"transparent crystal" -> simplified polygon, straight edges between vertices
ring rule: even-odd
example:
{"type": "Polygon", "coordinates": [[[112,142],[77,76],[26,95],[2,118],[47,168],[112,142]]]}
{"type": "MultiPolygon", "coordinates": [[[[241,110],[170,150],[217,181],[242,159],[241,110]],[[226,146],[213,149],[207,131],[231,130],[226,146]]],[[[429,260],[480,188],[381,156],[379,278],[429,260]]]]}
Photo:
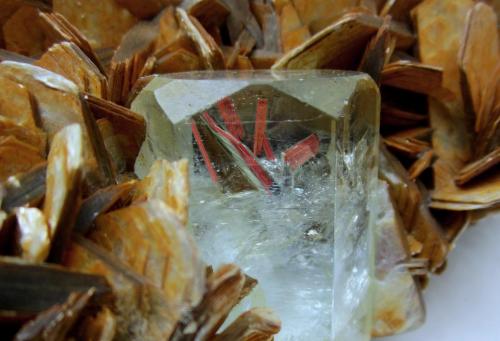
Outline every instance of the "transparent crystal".
{"type": "Polygon", "coordinates": [[[373,199],[372,194],[377,182],[377,167],[379,96],[376,84],[365,74],[328,71],[303,72],[242,72],[174,74],[155,78],[145,87],[132,104],[133,110],[144,115],[147,121],[147,137],[136,164],[136,173],[144,177],[153,160],[161,158],[172,160],[186,158],[191,161],[190,226],[206,262],[212,266],[233,262],[242,267],[245,272],[259,281],[257,288],[244,300],[236,311],[253,306],[268,306],[275,310],[282,320],[282,330],[276,340],[368,340],[370,333],[370,286],[374,255],[372,244],[373,199]]]}

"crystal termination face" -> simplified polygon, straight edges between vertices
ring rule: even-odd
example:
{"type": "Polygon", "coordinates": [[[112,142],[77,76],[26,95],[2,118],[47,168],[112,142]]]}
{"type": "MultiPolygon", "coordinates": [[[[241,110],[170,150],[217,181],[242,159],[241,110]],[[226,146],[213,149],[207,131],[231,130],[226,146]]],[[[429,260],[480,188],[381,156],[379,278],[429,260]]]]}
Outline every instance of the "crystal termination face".
{"type": "Polygon", "coordinates": [[[190,226],[206,262],[214,267],[231,262],[238,264],[246,273],[260,281],[252,294],[240,303],[241,310],[256,306],[272,307],[282,320],[282,329],[276,340],[365,340],[369,338],[371,305],[369,288],[373,264],[371,229],[372,219],[372,194],[377,178],[377,168],[379,95],[377,88],[366,74],[331,72],[192,73],[165,76],[154,79],[133,102],[132,109],[144,115],[148,124],[148,133],[136,165],[137,175],[144,176],[153,160],[163,158],[174,160],[185,158],[191,161],[190,226]]]}

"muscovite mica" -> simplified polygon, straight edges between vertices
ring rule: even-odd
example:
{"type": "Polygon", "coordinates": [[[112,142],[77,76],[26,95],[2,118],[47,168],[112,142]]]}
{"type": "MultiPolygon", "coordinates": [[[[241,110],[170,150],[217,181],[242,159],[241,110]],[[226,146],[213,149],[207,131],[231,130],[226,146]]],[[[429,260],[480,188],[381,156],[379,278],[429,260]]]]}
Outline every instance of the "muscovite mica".
{"type": "Polygon", "coordinates": [[[136,173],[143,177],[155,159],[177,160],[184,157],[190,160],[191,193],[189,212],[189,224],[206,261],[213,266],[234,262],[260,283],[250,296],[241,302],[242,310],[254,306],[266,306],[272,308],[282,320],[282,330],[276,340],[365,340],[369,338],[371,314],[370,278],[372,274],[374,254],[372,244],[373,201],[372,194],[377,182],[378,129],[380,102],[378,88],[366,74],[329,71],[298,72],[244,72],[172,74],[155,78],[145,87],[132,104],[132,109],[145,116],[147,123],[147,137],[136,163],[136,173]]]}

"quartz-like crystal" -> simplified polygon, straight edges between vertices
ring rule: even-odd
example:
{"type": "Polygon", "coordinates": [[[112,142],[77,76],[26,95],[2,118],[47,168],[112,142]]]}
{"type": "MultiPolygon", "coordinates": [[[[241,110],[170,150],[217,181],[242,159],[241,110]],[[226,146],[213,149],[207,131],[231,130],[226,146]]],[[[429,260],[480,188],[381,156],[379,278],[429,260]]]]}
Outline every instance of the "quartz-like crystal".
{"type": "Polygon", "coordinates": [[[379,94],[373,81],[365,74],[327,71],[313,72],[196,73],[162,76],[151,81],[133,102],[132,109],[144,115],[147,121],[147,137],[136,164],[136,173],[143,177],[155,159],[175,160],[182,158],[190,159],[190,184],[191,188],[189,223],[206,263],[215,266],[231,262],[241,266],[246,273],[258,280],[259,284],[250,296],[240,303],[242,309],[254,306],[272,307],[282,321],[282,329],[276,340],[367,340],[370,332],[370,283],[373,259],[371,228],[373,211],[371,194],[377,179],[377,167],[379,94]]]}

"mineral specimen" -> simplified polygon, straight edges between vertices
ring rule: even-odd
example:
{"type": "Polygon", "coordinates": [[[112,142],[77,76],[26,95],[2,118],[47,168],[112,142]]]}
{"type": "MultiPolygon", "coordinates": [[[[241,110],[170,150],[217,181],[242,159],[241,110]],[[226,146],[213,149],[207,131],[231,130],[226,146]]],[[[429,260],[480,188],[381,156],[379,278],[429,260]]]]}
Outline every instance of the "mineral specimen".
{"type": "MultiPolygon", "coordinates": [[[[294,310],[284,311],[284,334],[276,336],[282,324],[267,308],[254,308],[241,314],[242,307],[261,302],[282,290],[280,306],[302,306],[301,319],[291,327],[302,328],[306,318],[315,321],[306,327],[311,334],[326,332],[317,325],[329,325],[328,275],[334,278],[332,330],[338,340],[355,340],[375,336],[405,332],[423,322],[423,306],[419,295],[433,274],[445,271],[448,252],[469,223],[498,207],[500,200],[500,77],[497,19],[500,1],[491,0],[143,0],[1,0],[0,5],[0,163],[0,247],[1,269],[0,328],[2,339],[183,340],[288,340],[294,310]],[[160,123],[166,119],[153,93],[144,86],[158,87],[166,81],[155,79],[154,74],[209,69],[244,70],[333,68],[366,72],[377,82],[381,93],[381,166],[379,176],[388,186],[376,190],[377,218],[373,308],[372,315],[366,303],[368,244],[359,227],[366,226],[364,204],[365,183],[376,181],[372,165],[359,164],[357,154],[373,155],[375,140],[349,133],[363,129],[359,122],[378,120],[375,116],[362,119],[354,108],[352,122],[324,116],[336,124],[338,142],[333,153],[324,145],[332,144],[325,125],[301,122],[302,108],[289,96],[268,97],[269,93],[233,98],[230,91],[203,110],[188,108],[184,145],[179,149],[172,129],[160,123]],[[175,269],[185,269],[199,285],[205,279],[201,300],[186,300],[186,280],[175,269]],[[187,220],[204,247],[200,257],[193,242],[182,243],[187,220]],[[203,257],[213,264],[226,259],[242,259],[243,270],[232,264],[218,267],[186,261],[203,257]],[[143,179],[137,179],[133,168],[146,135],[146,121],[151,122],[139,162],[143,179]],[[113,299],[94,304],[106,282],[110,283],[113,299]],[[140,93],[144,117],[130,110],[130,105],[140,93]],[[59,263],[85,275],[39,263],[43,261],[59,263]],[[267,270],[289,259],[290,267],[273,273],[267,270]],[[181,232],[167,244],[163,228],[181,232]],[[244,273],[247,268],[254,273],[263,272],[263,282],[244,273]],[[263,292],[273,276],[282,278],[277,285],[263,292]],[[312,267],[287,276],[301,264],[312,267]],[[276,107],[276,97],[292,104],[276,107]],[[227,313],[256,287],[251,297],[227,313]],[[272,117],[277,109],[286,112],[276,120],[272,117]],[[176,162],[154,159],[161,154],[176,162]],[[325,226],[327,212],[334,224],[325,226]],[[334,165],[323,161],[334,154],[334,165]],[[188,203],[190,185],[196,186],[188,203]],[[285,123],[283,117],[301,118],[285,123]],[[291,257],[304,254],[311,257],[304,259],[291,257]],[[256,264],[255,254],[265,260],[256,264]],[[374,142],[362,147],[358,141],[374,142]],[[259,249],[251,243],[263,241],[259,249]],[[325,269],[316,269],[325,260],[325,269]],[[357,146],[346,152],[344,146],[357,146]]],[[[305,79],[296,98],[312,110],[318,97],[343,100],[335,86],[305,79]]],[[[193,79],[185,96],[206,103],[207,80],[193,79]]],[[[276,73],[277,80],[290,81],[276,73]]],[[[239,81],[250,79],[242,73],[239,81]]]]}

